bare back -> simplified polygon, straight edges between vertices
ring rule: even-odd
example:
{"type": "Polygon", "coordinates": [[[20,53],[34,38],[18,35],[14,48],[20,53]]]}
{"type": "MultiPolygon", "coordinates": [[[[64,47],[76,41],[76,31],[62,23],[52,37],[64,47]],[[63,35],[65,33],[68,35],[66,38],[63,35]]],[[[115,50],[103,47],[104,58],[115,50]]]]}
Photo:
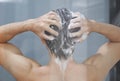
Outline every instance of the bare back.
{"type": "Polygon", "coordinates": [[[64,73],[62,72],[59,66],[60,65],[58,65],[54,62],[51,64],[47,66],[33,68],[31,72],[31,73],[28,74],[29,77],[23,78],[25,79],[17,80],[18,81],[99,81],[97,80],[96,80],[96,76],[98,76],[94,73],[96,73],[94,69],[95,68],[90,66],[89,68],[84,64],[77,64],[72,61],[70,62],[69,62],[66,69],[64,73]],[[92,75],[88,75],[89,71],[91,74],[92,75]]]}
{"type": "Polygon", "coordinates": [[[47,66],[42,66],[40,65],[36,62],[30,59],[23,56],[19,49],[18,49],[14,46],[10,44],[1,44],[0,47],[1,47],[0,50],[1,53],[0,54],[1,55],[0,60],[1,60],[0,63],[6,70],[12,74],[17,81],[103,81],[109,71],[112,67],[119,59],[119,57],[118,57],[120,52],[118,51],[117,53],[117,51],[119,48],[120,44],[112,43],[114,44],[106,44],[101,47],[98,52],[99,53],[89,58],[81,64],[79,64],[75,63],[71,58],[68,63],[66,69],[63,73],[63,70],[62,72],[58,64],[54,61],[57,58],[52,58],[52,59],[47,66]],[[110,52],[107,52],[108,51],[110,52]]]}

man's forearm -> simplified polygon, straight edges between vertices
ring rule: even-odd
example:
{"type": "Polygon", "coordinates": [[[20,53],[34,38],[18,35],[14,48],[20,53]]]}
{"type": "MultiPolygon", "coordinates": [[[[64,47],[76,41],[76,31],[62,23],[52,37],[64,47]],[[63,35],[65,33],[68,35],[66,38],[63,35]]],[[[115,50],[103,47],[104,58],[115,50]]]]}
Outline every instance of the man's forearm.
{"type": "Polygon", "coordinates": [[[32,24],[32,20],[26,20],[28,21],[14,23],[9,24],[1,26],[0,27],[0,42],[3,43],[8,41],[16,35],[23,32],[28,31],[29,31],[30,25],[31,22],[32,24]]]}
{"type": "Polygon", "coordinates": [[[95,22],[89,21],[88,22],[88,26],[91,26],[92,28],[92,32],[96,32],[102,34],[108,38],[111,42],[120,42],[120,28],[116,26],[108,24],[95,22]]]}

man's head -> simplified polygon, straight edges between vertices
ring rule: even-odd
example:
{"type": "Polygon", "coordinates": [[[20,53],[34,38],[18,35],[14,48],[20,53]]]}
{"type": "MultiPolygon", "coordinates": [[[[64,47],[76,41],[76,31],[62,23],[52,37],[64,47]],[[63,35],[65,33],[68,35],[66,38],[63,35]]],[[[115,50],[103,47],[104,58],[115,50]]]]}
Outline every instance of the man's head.
{"type": "MultiPolygon", "coordinates": [[[[66,59],[72,55],[73,55],[74,47],[74,42],[72,42],[72,38],[69,37],[69,32],[71,31],[68,30],[68,26],[70,22],[70,21],[73,17],[72,18],[72,13],[68,10],[64,8],[62,9],[58,9],[53,11],[56,12],[59,16],[61,20],[62,28],[61,29],[57,29],[59,28],[54,25],[51,25],[50,27],[55,30],[59,32],[59,36],[55,37],[55,39],[51,41],[50,40],[46,40],[46,43],[52,54],[55,54],[55,56],[61,59],[66,59]]],[[[46,34],[50,34],[48,33],[46,32],[46,34]]]]}

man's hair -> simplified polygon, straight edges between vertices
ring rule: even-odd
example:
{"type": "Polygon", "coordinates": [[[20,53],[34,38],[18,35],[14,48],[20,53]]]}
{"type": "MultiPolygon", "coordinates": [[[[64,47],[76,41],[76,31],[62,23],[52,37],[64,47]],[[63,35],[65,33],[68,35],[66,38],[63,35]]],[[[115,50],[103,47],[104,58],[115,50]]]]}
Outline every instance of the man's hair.
{"type": "MultiPolygon", "coordinates": [[[[46,43],[52,54],[55,54],[55,56],[61,59],[66,59],[72,55],[73,55],[74,47],[74,42],[72,42],[72,38],[69,37],[69,32],[71,31],[68,30],[68,26],[70,22],[70,21],[73,17],[72,18],[72,13],[68,10],[65,8],[61,8],[63,9],[60,9],[52,10],[57,13],[61,19],[62,28],[61,29],[57,29],[59,28],[54,25],[49,26],[60,34],[58,35],[60,36],[55,37],[55,39],[51,41],[50,40],[46,40],[46,43]]],[[[46,33],[47,35],[51,35],[47,32],[46,33]]]]}

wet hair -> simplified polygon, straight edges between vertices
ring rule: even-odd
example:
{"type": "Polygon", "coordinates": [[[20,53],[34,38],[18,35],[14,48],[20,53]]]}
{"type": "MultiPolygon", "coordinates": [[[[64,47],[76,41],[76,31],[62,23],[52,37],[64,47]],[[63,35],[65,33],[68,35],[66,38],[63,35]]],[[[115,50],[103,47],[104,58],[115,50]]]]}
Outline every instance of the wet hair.
{"type": "MultiPolygon", "coordinates": [[[[72,13],[68,10],[65,8],[61,8],[63,9],[57,9],[53,11],[56,12],[59,16],[61,19],[62,28],[60,29],[54,25],[49,26],[60,34],[58,35],[60,36],[55,37],[55,39],[51,41],[50,40],[46,40],[46,43],[52,54],[55,54],[55,56],[61,59],[66,59],[73,55],[74,47],[74,41],[73,43],[72,38],[69,37],[69,32],[73,32],[77,30],[73,29],[75,30],[68,30],[68,25],[70,24],[70,20],[74,17],[72,17],[72,13]]],[[[46,32],[47,35],[50,35],[50,33],[46,32]]]]}

